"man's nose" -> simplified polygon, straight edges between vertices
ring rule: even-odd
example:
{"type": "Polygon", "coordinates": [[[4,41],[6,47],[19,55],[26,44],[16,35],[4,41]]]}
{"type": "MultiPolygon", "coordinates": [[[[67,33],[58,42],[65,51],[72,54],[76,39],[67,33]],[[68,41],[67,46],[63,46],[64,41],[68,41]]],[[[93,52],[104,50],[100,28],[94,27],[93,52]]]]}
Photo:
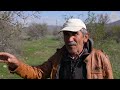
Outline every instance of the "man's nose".
{"type": "Polygon", "coordinates": [[[74,41],[74,36],[69,36],[68,40],[69,42],[74,41]]]}

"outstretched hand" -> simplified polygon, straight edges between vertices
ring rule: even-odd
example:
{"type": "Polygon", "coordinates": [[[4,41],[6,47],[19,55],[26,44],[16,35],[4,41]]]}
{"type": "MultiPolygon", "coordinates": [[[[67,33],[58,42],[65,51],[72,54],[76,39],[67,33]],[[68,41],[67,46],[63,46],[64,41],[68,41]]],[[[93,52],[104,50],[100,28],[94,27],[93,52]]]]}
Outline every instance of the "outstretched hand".
{"type": "Polygon", "coordinates": [[[20,61],[13,55],[9,53],[5,52],[0,52],[0,62],[5,63],[10,67],[8,68],[14,68],[19,65],[20,61]]]}
{"type": "Polygon", "coordinates": [[[17,58],[13,55],[5,52],[0,52],[0,62],[9,62],[7,63],[12,62],[16,61],[15,60],[13,60],[17,58]]]}

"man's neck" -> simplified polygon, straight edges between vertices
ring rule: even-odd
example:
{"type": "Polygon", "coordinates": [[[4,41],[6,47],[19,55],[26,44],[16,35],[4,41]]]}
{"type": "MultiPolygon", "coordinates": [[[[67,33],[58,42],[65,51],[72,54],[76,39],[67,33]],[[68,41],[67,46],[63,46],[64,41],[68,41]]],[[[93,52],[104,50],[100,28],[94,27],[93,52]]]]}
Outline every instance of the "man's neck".
{"type": "Polygon", "coordinates": [[[83,49],[80,53],[76,52],[78,53],[72,54],[70,56],[73,60],[77,60],[83,53],[84,51],[83,49]]]}

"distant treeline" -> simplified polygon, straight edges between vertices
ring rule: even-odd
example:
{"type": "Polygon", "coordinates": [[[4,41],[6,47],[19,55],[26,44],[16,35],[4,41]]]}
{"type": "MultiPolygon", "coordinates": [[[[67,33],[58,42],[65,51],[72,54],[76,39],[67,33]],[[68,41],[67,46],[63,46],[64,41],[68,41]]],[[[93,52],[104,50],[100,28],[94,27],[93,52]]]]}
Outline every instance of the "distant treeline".
{"type": "MultiPolygon", "coordinates": [[[[35,40],[40,39],[42,38],[50,35],[53,36],[53,39],[56,39],[61,41],[62,37],[63,37],[62,34],[58,34],[58,33],[61,28],[59,25],[53,26],[51,29],[50,26],[45,23],[41,24],[42,23],[32,23],[26,27],[15,19],[14,19],[16,15],[24,20],[28,17],[25,17],[24,12],[18,11],[0,11],[0,51],[4,51],[9,52],[15,54],[20,54],[22,53],[21,49],[21,45],[24,44],[24,40],[35,40]]],[[[94,15],[96,14],[92,12],[88,12],[88,16],[84,22],[85,22],[87,26],[87,30],[90,32],[90,36],[93,40],[93,41],[97,43],[98,42],[104,42],[106,40],[114,40],[118,43],[120,43],[120,26],[118,25],[114,26],[111,26],[108,24],[109,20],[110,20],[108,15],[107,14],[103,15],[104,14],[94,15]]],[[[75,18],[72,16],[65,16],[64,19],[66,20],[70,18],[75,18]]],[[[35,16],[35,13],[34,14],[35,16]]]]}

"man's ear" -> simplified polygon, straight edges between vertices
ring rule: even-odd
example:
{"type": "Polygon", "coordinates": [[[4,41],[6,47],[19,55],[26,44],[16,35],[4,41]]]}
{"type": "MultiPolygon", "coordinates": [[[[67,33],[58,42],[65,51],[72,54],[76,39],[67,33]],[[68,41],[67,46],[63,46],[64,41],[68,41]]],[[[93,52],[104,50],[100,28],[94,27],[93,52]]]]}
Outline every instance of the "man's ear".
{"type": "Polygon", "coordinates": [[[85,36],[84,34],[84,42],[85,44],[88,40],[89,38],[89,34],[88,32],[85,36]]]}

